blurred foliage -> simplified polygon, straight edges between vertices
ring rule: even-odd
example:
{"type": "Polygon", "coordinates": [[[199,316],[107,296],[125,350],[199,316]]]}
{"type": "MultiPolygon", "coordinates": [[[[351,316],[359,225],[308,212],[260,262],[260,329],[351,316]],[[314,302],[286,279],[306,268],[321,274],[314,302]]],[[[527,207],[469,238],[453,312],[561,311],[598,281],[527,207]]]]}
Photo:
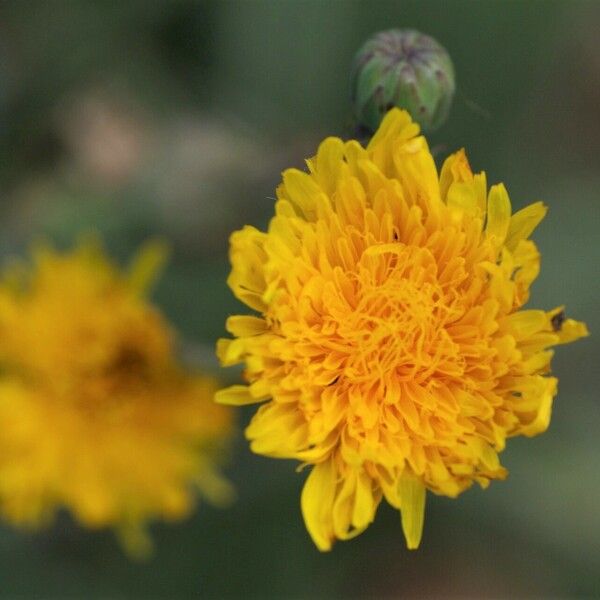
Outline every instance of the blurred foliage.
{"type": "MultiPolygon", "coordinates": [[[[550,431],[541,438],[512,440],[503,456],[511,477],[484,492],[474,489],[456,501],[430,496],[423,545],[417,553],[405,550],[397,514],[382,505],[375,523],[364,535],[322,556],[314,549],[302,524],[297,498],[304,478],[291,463],[252,456],[240,435],[229,473],[240,496],[232,510],[218,511],[202,505],[192,520],[173,526],[156,525],[157,553],[148,563],[130,563],[107,532],[82,532],[66,517],[42,535],[0,529],[0,597],[43,597],[401,597],[599,596],[600,474],[594,462],[600,450],[598,303],[600,144],[600,95],[599,2],[540,0],[363,0],[113,1],[57,0],[0,3],[0,182],[2,186],[0,253],[17,254],[33,239],[46,236],[65,246],[82,230],[99,230],[113,253],[123,258],[148,235],[163,234],[173,245],[173,259],[155,297],[177,327],[199,366],[216,370],[211,348],[237,304],[226,287],[228,232],[246,223],[265,226],[282,167],[301,164],[325,134],[351,135],[350,64],[357,47],[373,32],[392,27],[414,27],[437,38],[449,51],[456,67],[458,91],[449,121],[429,140],[441,156],[464,145],[475,169],[486,169],[489,182],[505,181],[516,208],[542,198],[551,210],[536,234],[544,258],[530,304],[547,308],[565,302],[568,312],[587,322],[593,336],[558,352],[553,365],[561,383],[550,431]]],[[[251,410],[241,412],[241,430],[251,410]]],[[[238,372],[220,374],[233,381],[238,372]]]]}

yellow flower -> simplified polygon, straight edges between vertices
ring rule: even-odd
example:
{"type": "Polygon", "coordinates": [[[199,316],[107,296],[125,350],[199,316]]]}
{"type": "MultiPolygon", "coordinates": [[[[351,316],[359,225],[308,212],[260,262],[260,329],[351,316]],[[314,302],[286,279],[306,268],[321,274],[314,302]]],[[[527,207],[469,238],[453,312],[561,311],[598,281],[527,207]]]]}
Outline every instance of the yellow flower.
{"type": "Polygon", "coordinates": [[[507,476],[497,457],[509,436],[538,434],[547,428],[558,380],[549,376],[552,346],[587,335],[585,325],[564,317],[563,307],[550,310],[520,310],[539,271],[539,252],[528,238],[547,210],[540,201],[513,214],[504,185],[487,188],[485,174],[473,175],[463,151],[448,157],[439,176],[426,142],[406,112],[393,109],[365,150],[355,141],[327,138],[308,164],[310,174],[294,169],[284,171],[273,218],[266,233],[248,226],[232,235],[230,286],[236,296],[261,316],[231,316],[226,326],[235,339],[220,340],[217,352],[224,366],[244,361],[247,386],[237,385],[217,392],[220,403],[240,405],[263,402],[246,431],[253,452],[279,458],[295,458],[312,467],[302,493],[301,504],[306,527],[320,550],[329,550],[334,540],[355,537],[371,523],[382,496],[401,512],[403,529],[409,549],[418,547],[422,531],[426,490],[454,498],[476,481],[482,486],[507,476]]]}
{"type": "Polygon", "coordinates": [[[163,260],[165,250],[158,244],[148,244],[137,256],[127,273],[115,268],[96,243],[86,243],[66,254],[45,247],[34,252],[33,266],[7,269],[0,287],[0,514],[16,525],[37,526],[48,522],[58,508],[65,507],[86,527],[114,526],[128,549],[135,554],[147,553],[150,543],[143,525],[151,518],[180,519],[192,511],[196,488],[215,502],[225,501],[232,491],[217,470],[217,454],[231,432],[230,411],[212,402],[216,384],[210,377],[187,374],[175,361],[172,332],[160,313],[145,299],[146,292],[163,260]]]}

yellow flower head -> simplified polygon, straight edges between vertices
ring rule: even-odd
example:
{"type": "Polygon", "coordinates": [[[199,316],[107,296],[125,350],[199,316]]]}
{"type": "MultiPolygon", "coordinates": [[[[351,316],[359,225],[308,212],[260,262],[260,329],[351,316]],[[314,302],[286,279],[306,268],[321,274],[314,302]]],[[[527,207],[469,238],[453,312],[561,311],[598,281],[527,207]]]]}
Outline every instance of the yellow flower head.
{"type": "Polygon", "coordinates": [[[160,313],[144,297],[165,254],[160,245],[150,244],[139,253],[128,272],[121,272],[106,258],[98,244],[87,243],[64,255],[46,247],[36,251],[32,267],[7,270],[0,286],[0,514],[16,525],[35,526],[48,521],[59,507],[65,507],[86,527],[114,526],[131,552],[142,553],[150,546],[143,525],[150,518],[179,519],[191,512],[197,487],[215,501],[225,500],[231,490],[216,470],[216,453],[231,432],[230,411],[211,402],[217,385],[208,377],[186,374],[175,362],[172,332],[160,313]]]}
{"type": "Polygon", "coordinates": [[[382,496],[400,511],[408,548],[420,545],[426,490],[455,498],[475,481],[484,487],[507,474],[497,458],[508,436],[537,434],[547,429],[558,380],[549,376],[552,346],[587,335],[584,324],[565,318],[563,310],[520,310],[539,271],[539,252],[528,238],[547,210],[539,201],[511,215],[511,204],[503,184],[486,189],[485,174],[473,175],[462,150],[446,159],[439,176],[426,142],[406,111],[391,110],[366,149],[354,141],[326,138],[315,157],[308,161],[309,174],[293,169],[284,172],[273,217],[266,234],[250,226],[232,234],[230,286],[237,297],[261,316],[231,316],[226,326],[235,339],[220,340],[217,351],[224,366],[244,362],[248,386],[233,386],[217,393],[219,402],[237,405],[264,402],[245,431],[254,452],[274,457],[297,459],[312,466],[300,501],[307,529],[320,550],[328,550],[335,539],[347,539],[361,533],[372,521],[382,496]]]}

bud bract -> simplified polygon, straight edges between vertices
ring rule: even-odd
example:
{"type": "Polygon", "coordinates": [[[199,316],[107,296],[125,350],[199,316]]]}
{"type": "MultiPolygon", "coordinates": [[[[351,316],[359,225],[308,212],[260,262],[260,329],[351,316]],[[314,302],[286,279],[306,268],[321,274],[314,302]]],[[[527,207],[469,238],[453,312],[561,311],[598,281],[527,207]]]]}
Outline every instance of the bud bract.
{"type": "Polygon", "coordinates": [[[371,132],[377,129],[384,115],[393,107],[405,108],[424,130],[435,130],[447,119],[455,89],[454,68],[448,52],[433,38],[411,29],[393,29],[376,34],[367,41],[358,52],[354,62],[352,86],[354,110],[358,125],[371,132]]]}

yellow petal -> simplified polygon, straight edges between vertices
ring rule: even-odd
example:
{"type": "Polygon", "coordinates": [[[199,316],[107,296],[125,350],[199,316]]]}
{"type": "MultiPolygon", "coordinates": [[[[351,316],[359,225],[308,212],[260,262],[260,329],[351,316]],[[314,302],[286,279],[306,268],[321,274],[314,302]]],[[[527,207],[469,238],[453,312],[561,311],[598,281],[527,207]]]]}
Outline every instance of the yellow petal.
{"type": "Polygon", "coordinates": [[[332,459],[330,459],[324,462],[314,466],[304,485],[301,496],[301,508],[306,527],[314,542],[321,551],[327,551],[331,549],[334,538],[332,515],[332,508],[335,497],[336,485],[336,474],[332,459]]]}
{"type": "Polygon", "coordinates": [[[345,540],[352,539],[364,531],[374,518],[376,503],[373,498],[371,478],[361,469],[356,469],[345,474],[341,489],[337,492],[332,513],[334,533],[336,538],[345,540]]]}
{"type": "Polygon", "coordinates": [[[416,477],[411,473],[404,473],[401,477],[399,483],[399,494],[401,505],[401,522],[408,549],[417,549],[421,540],[424,521],[425,502],[426,492],[424,484],[416,477]]]}
{"type": "Polygon", "coordinates": [[[506,238],[505,244],[509,250],[513,251],[521,240],[527,239],[544,217],[547,211],[547,207],[541,202],[537,202],[518,211],[511,217],[508,232],[506,238]]]}
{"type": "Polygon", "coordinates": [[[213,504],[220,507],[226,507],[230,505],[235,498],[235,491],[231,484],[225,479],[220,474],[208,461],[207,464],[202,464],[199,469],[198,476],[193,480],[203,495],[213,504]]]}
{"type": "Polygon", "coordinates": [[[448,157],[443,164],[440,175],[440,193],[443,200],[446,200],[449,189],[454,182],[469,182],[474,178],[470,168],[464,149],[461,149],[448,157]]]}
{"type": "Polygon", "coordinates": [[[246,315],[233,315],[228,318],[226,322],[226,330],[233,335],[240,337],[247,336],[252,336],[260,334],[268,330],[268,326],[265,320],[257,317],[246,315]]]}
{"type": "Polygon", "coordinates": [[[568,319],[562,323],[561,329],[557,333],[559,339],[558,343],[561,344],[569,343],[583,337],[588,337],[589,332],[585,323],[576,321],[572,319],[568,319]]]}
{"type": "Polygon", "coordinates": [[[299,211],[300,215],[304,216],[306,220],[311,221],[315,219],[318,204],[321,200],[323,192],[319,186],[310,175],[294,168],[285,170],[283,174],[284,191],[282,192],[299,211]]]}
{"type": "Polygon", "coordinates": [[[544,378],[546,389],[542,394],[536,411],[530,414],[525,422],[519,432],[528,437],[533,437],[545,431],[549,425],[551,417],[553,400],[557,390],[557,379],[553,377],[544,378]]]}
{"type": "Polygon", "coordinates": [[[129,556],[136,560],[143,560],[150,557],[153,550],[153,546],[151,538],[147,531],[143,526],[136,523],[126,522],[117,527],[116,532],[118,537],[129,556]]]}
{"type": "Polygon", "coordinates": [[[377,504],[373,496],[372,481],[370,477],[362,470],[358,475],[357,479],[354,506],[352,516],[352,523],[359,531],[363,530],[373,521],[377,504]]]}
{"type": "Polygon", "coordinates": [[[249,386],[240,385],[233,385],[231,386],[217,391],[215,395],[215,402],[220,404],[240,406],[257,403],[265,399],[266,398],[256,398],[251,395],[249,386]]]}
{"type": "Polygon", "coordinates": [[[442,167],[440,175],[440,192],[442,200],[450,204],[460,201],[460,197],[466,194],[469,198],[469,207],[476,207],[472,212],[479,215],[484,215],[486,204],[487,186],[485,173],[481,173],[473,175],[464,150],[462,149],[447,158],[442,167]]]}
{"type": "Polygon", "coordinates": [[[266,288],[264,268],[268,258],[263,247],[268,235],[250,226],[245,227],[233,233],[230,237],[230,259],[232,266],[232,270],[227,280],[228,284],[238,299],[257,311],[263,311],[267,308],[261,297],[266,288]]]}
{"type": "Polygon", "coordinates": [[[395,108],[391,110],[386,114],[377,130],[367,146],[367,150],[373,150],[379,145],[388,140],[401,137],[405,139],[416,136],[419,132],[419,128],[418,124],[414,123],[410,115],[407,111],[395,108]]]}
{"type": "Polygon", "coordinates": [[[246,353],[245,343],[243,339],[224,339],[222,338],[217,341],[216,353],[221,365],[225,367],[235,365],[242,361],[246,353]]]}
{"type": "Polygon", "coordinates": [[[394,164],[396,171],[396,176],[401,180],[403,188],[409,199],[414,202],[420,201],[423,207],[427,208],[429,212],[436,210],[436,205],[440,200],[439,180],[436,167],[425,138],[421,136],[410,140],[403,144],[396,147],[393,153],[394,164]]]}
{"type": "Polygon", "coordinates": [[[491,237],[495,238],[497,244],[502,244],[506,237],[510,223],[511,211],[511,203],[506,189],[502,183],[491,187],[488,197],[487,213],[486,234],[491,237]]]}
{"type": "Polygon", "coordinates": [[[328,194],[332,194],[335,190],[339,172],[344,163],[344,143],[341,139],[334,137],[329,137],[320,144],[316,157],[308,162],[309,168],[322,189],[328,194]]]}
{"type": "Polygon", "coordinates": [[[169,253],[167,244],[159,240],[155,240],[146,243],[139,251],[134,258],[130,266],[128,279],[131,287],[134,292],[142,294],[146,292],[160,274],[160,272],[166,261],[169,253]]]}
{"type": "Polygon", "coordinates": [[[458,209],[463,212],[471,216],[478,216],[479,212],[479,206],[476,189],[472,183],[463,183],[457,182],[452,184],[448,192],[446,201],[449,207],[458,209]]]}
{"type": "Polygon", "coordinates": [[[352,521],[352,514],[356,488],[357,472],[351,470],[344,478],[341,488],[337,494],[333,505],[332,514],[333,529],[336,538],[346,540],[352,538],[354,532],[351,527],[352,521]]]}
{"type": "Polygon", "coordinates": [[[506,327],[507,331],[517,340],[523,340],[547,328],[548,320],[545,311],[539,310],[522,310],[508,316],[502,320],[502,325],[506,327]]]}

